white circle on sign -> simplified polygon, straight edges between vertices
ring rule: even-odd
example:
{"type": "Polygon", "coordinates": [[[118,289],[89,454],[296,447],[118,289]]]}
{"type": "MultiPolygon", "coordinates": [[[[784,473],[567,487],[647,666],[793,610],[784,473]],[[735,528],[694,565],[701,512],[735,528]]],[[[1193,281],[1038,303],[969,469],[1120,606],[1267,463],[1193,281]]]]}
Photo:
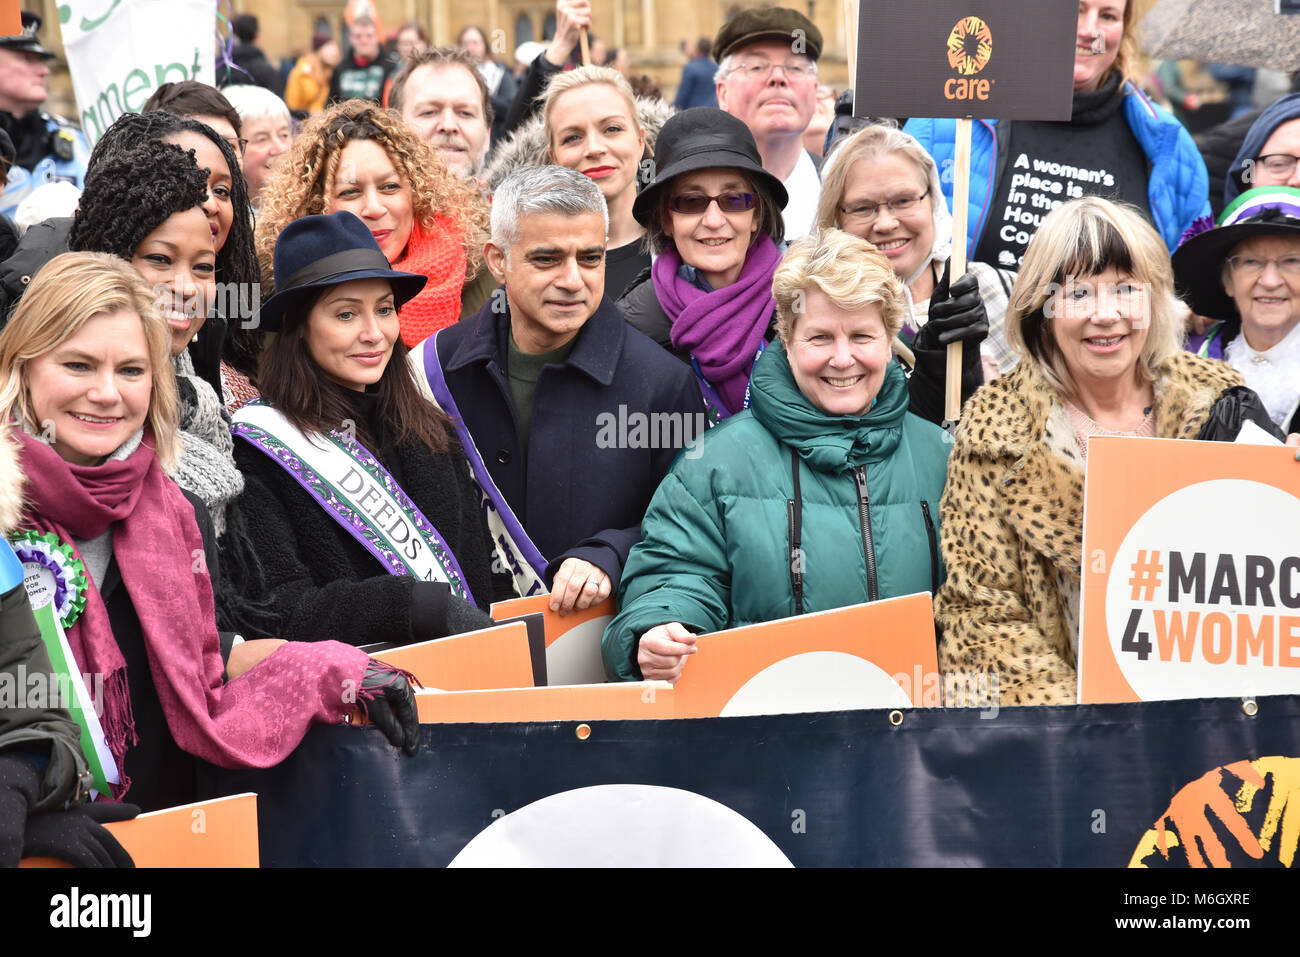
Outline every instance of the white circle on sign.
{"type": "Polygon", "coordinates": [[[29,601],[33,611],[41,609],[53,601],[57,590],[56,580],[53,572],[48,568],[36,562],[24,562],[24,587],[28,594],[29,601]]]}
{"type": "Polygon", "coordinates": [[[866,659],[843,652],[820,651],[796,654],[769,665],[747,680],[721,710],[720,717],[908,707],[914,705],[898,682],[876,665],[866,659]]]}
{"type": "Polygon", "coordinates": [[[793,867],[790,861],[764,832],[739,813],[714,800],[686,790],[653,785],[609,784],[571,790],[550,795],[497,819],[477,835],[452,860],[449,867],[793,867]]]}
{"type": "Polygon", "coordinates": [[[1300,568],[1279,582],[1284,560],[1299,557],[1300,499],[1272,486],[1246,480],[1226,479],[1198,483],[1176,491],[1151,506],[1130,529],[1114,557],[1106,592],[1106,629],[1120,671],[1141,700],[1250,696],[1300,692],[1300,667],[1280,664],[1285,657],[1294,657],[1300,666],[1300,608],[1285,607],[1281,592],[1300,595],[1300,568]],[[1295,638],[1288,648],[1288,637],[1294,623],[1295,638]],[[1198,582],[1202,600],[1195,600],[1198,582]]]}

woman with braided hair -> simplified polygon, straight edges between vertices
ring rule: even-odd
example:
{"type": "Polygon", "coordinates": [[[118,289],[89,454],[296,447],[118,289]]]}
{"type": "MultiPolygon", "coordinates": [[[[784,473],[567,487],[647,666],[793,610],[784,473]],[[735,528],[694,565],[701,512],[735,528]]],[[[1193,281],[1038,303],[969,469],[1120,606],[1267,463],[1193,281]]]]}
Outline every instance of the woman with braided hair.
{"type": "Polygon", "coordinates": [[[196,373],[186,347],[205,322],[216,291],[217,258],[208,211],[208,173],[196,165],[193,151],[152,139],[134,147],[106,153],[91,163],[69,238],[70,250],[110,253],[128,261],[153,286],[158,308],[170,327],[172,364],[181,401],[180,419],[182,454],[174,475],[179,486],[198,495],[210,512],[218,535],[225,529],[225,506],[243,490],[243,480],[233,461],[229,418],[214,388],[196,373]]]}
{"type": "Polygon", "coordinates": [[[280,162],[262,190],[261,214],[254,237],[265,289],[271,286],[275,244],[289,222],[311,215],[350,211],[365,223],[394,269],[426,276],[429,283],[401,310],[401,337],[409,348],[458,319],[465,280],[480,270],[487,223],[486,209],[475,188],[448,170],[434,149],[394,116],[367,101],[351,100],[334,106],[307,124],[285,161],[280,162]]]}
{"type": "Polygon", "coordinates": [[[224,395],[231,411],[257,395],[256,369],[264,339],[256,327],[260,296],[258,290],[259,272],[253,242],[253,222],[248,191],[234,150],[223,135],[204,122],[167,112],[156,111],[139,114],[128,113],[119,118],[97,142],[90,161],[91,166],[104,157],[152,141],[164,141],[194,152],[199,168],[207,170],[207,195],[202,206],[208,218],[216,254],[216,282],[235,294],[224,296],[221,304],[229,315],[214,307],[203,334],[195,338],[188,350],[198,373],[224,395]]]}

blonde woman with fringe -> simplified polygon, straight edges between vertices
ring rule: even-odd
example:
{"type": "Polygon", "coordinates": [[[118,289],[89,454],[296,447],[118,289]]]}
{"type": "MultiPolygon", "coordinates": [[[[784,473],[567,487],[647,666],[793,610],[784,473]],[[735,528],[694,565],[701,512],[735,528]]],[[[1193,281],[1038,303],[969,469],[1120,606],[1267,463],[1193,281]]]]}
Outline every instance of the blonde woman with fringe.
{"type": "Polygon", "coordinates": [[[1247,418],[1276,433],[1260,401],[1228,364],[1184,352],[1171,266],[1163,241],[1137,210],[1094,197],[1064,203],[1046,218],[1027,251],[1006,314],[1008,343],[1024,356],[1013,372],[983,387],[967,404],[955,438],[941,510],[943,557],[949,574],[934,603],[941,634],[939,660],[942,671],[994,676],[1002,705],[1070,704],[1076,701],[1083,492],[1089,439],[1096,434],[1232,441],[1247,418]]]}
{"type": "Polygon", "coordinates": [[[409,348],[458,319],[465,280],[476,275],[482,265],[482,248],[487,236],[487,209],[476,189],[447,168],[435,150],[397,117],[367,100],[350,100],[332,107],[308,122],[287,155],[280,160],[261,192],[261,213],[254,236],[263,278],[263,300],[272,293],[274,245],[287,224],[305,216],[350,211],[364,221],[394,269],[427,276],[427,286],[404,307],[401,317],[402,338],[409,348]]]}
{"type": "Polygon", "coordinates": [[[790,247],[774,276],[778,338],[763,352],[751,379],[752,406],[705,433],[685,455],[679,456],[654,497],[642,525],[643,539],[631,552],[620,587],[620,612],[605,633],[601,649],[610,678],[678,680],[699,634],[858,603],[937,589],[944,575],[938,547],[938,509],[949,446],[944,431],[910,412],[908,383],[890,348],[906,310],[902,286],[885,256],[864,240],[836,229],[817,230],[790,247]]]}
{"type": "Polygon", "coordinates": [[[231,652],[236,636],[217,634],[210,572],[217,568],[211,522],[201,501],[180,489],[166,473],[177,464],[179,403],[170,360],[171,331],[145,280],[125,261],[104,253],[65,253],[48,262],[34,278],[0,339],[0,417],[13,421],[27,487],[13,542],[19,558],[45,567],[78,672],[102,677],[99,738],[112,793],[149,810],[193,802],[197,796],[197,757],[224,767],[267,767],[285,758],[314,721],[339,724],[353,709],[339,689],[355,686],[389,739],[413,751],[418,734],[412,695],[404,679],[352,647],[333,642],[304,645],[271,640],[244,642],[231,652]]]}

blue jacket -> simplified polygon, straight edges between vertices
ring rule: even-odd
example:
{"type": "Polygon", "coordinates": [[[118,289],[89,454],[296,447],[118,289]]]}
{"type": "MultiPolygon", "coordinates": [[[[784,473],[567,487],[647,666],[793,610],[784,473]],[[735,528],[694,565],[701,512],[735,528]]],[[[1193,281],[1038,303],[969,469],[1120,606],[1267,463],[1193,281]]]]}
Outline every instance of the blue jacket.
{"type": "Polygon", "coordinates": [[[64,160],[51,153],[42,157],[31,171],[16,165],[11,168],[3,194],[0,198],[0,214],[13,217],[19,204],[39,186],[52,182],[63,181],[70,182],[79,189],[83,188],[86,169],[90,154],[90,148],[82,131],[68,122],[48,114],[43,114],[47,133],[59,133],[67,138],[72,152],[72,159],[64,160]]]}
{"type": "MultiPolygon", "coordinates": [[[[1208,176],[1204,162],[1190,134],[1171,114],[1148,99],[1140,90],[1126,81],[1124,109],[1130,128],[1151,164],[1148,185],[1148,200],[1156,228],[1172,253],[1183,232],[1197,218],[1211,213],[1208,197],[1208,176]]],[[[1005,160],[1007,126],[998,127],[996,120],[978,120],[972,127],[968,231],[968,256],[974,255],[1005,160]]],[[[932,156],[940,170],[945,197],[951,209],[952,201],[956,119],[910,119],[904,127],[932,156]]]]}
{"type": "Polygon", "coordinates": [[[716,66],[708,56],[693,58],[684,68],[674,104],[678,111],[696,107],[717,107],[716,90],[714,79],[716,66]]]}
{"type": "Polygon", "coordinates": [[[604,570],[617,590],[624,561],[641,534],[640,527],[647,505],[679,450],[662,437],[661,427],[675,423],[688,441],[704,431],[704,405],[691,370],[631,326],[607,297],[578,333],[575,345],[564,364],[546,366],[537,382],[527,448],[520,440],[507,372],[510,319],[507,310],[492,311],[496,298],[476,315],[442,331],[436,339],[439,360],[450,392],[494,482],[548,563],[548,585],[563,558],[581,557],[604,570]]]}

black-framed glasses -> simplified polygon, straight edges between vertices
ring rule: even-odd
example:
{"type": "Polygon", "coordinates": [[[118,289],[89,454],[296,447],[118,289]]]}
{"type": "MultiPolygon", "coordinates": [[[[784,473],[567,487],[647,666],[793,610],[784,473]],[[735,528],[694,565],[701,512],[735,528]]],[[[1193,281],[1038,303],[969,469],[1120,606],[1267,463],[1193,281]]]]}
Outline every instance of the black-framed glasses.
{"type": "Polygon", "coordinates": [[[1276,153],[1258,157],[1256,161],[1259,167],[1270,175],[1282,179],[1289,178],[1294,172],[1300,157],[1290,154],[1276,153]]]}
{"type": "Polygon", "coordinates": [[[872,222],[878,217],[881,208],[887,208],[895,217],[907,214],[915,210],[918,206],[930,193],[928,188],[917,196],[900,196],[883,203],[876,203],[861,201],[840,207],[842,214],[848,219],[864,224],[872,222]]]}
{"type": "Polygon", "coordinates": [[[754,194],[746,192],[730,191],[714,196],[698,193],[683,194],[671,196],[668,201],[670,211],[691,215],[704,213],[712,202],[717,202],[722,213],[739,213],[752,209],[755,204],[754,194]]]}

